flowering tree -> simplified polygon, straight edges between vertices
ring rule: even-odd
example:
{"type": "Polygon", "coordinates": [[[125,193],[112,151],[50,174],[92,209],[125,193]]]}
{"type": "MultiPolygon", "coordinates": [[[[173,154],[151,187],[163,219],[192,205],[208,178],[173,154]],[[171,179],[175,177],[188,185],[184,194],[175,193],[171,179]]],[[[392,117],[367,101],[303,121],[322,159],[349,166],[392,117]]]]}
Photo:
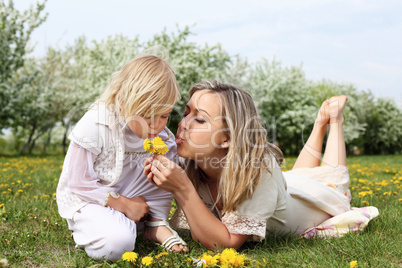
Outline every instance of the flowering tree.
{"type": "Polygon", "coordinates": [[[26,53],[30,51],[27,45],[33,30],[46,20],[47,15],[41,16],[45,3],[38,3],[35,8],[31,6],[29,9],[21,13],[14,8],[13,1],[9,0],[8,5],[4,1],[0,1],[0,19],[1,23],[0,32],[0,131],[5,127],[9,126],[16,117],[14,111],[15,106],[9,104],[14,99],[16,95],[20,94],[19,87],[23,86],[23,82],[28,82],[32,79],[32,75],[19,80],[16,88],[10,81],[18,70],[23,67],[26,53]]]}
{"type": "Polygon", "coordinates": [[[297,154],[303,145],[303,135],[309,134],[314,118],[314,114],[318,108],[313,98],[310,93],[311,89],[311,84],[306,79],[301,67],[282,67],[280,63],[274,59],[271,63],[263,58],[261,61],[256,63],[250,73],[250,90],[258,106],[261,115],[265,122],[271,142],[277,143],[286,154],[297,154]]]}
{"type": "Polygon", "coordinates": [[[372,104],[368,105],[367,114],[367,127],[362,137],[364,141],[364,153],[375,154],[384,154],[397,153],[402,151],[402,112],[397,107],[393,101],[388,99],[379,98],[372,104]]]}

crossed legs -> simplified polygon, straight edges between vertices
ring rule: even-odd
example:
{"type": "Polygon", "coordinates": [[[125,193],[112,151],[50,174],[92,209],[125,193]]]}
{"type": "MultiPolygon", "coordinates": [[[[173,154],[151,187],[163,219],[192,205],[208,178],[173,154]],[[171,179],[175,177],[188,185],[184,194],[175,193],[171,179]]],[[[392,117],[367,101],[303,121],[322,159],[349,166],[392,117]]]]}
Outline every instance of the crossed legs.
{"type": "Polygon", "coordinates": [[[322,166],[327,165],[335,166],[342,165],[346,166],[346,150],[343,132],[343,125],[344,121],[343,114],[343,110],[348,97],[342,95],[333,97],[323,102],[316,119],[312,132],[294,164],[293,169],[298,168],[310,167],[310,168],[319,166],[320,164],[323,141],[328,129],[329,124],[329,132],[325,150],[321,164],[322,166]]]}

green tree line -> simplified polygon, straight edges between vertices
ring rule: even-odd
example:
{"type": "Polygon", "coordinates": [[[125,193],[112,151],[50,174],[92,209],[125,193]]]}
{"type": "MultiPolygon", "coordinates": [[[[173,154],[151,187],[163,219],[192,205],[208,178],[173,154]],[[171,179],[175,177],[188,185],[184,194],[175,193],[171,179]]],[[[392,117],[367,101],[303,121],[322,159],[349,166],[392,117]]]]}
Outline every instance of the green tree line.
{"type": "MultiPolygon", "coordinates": [[[[188,41],[192,33],[190,27],[179,28],[170,34],[165,30],[144,42],[139,41],[139,37],[129,37],[121,35],[112,36],[99,41],[88,40],[83,36],[62,48],[48,47],[45,57],[30,56],[28,44],[31,33],[45,20],[47,15],[43,13],[45,2],[20,13],[14,7],[11,0],[6,4],[1,0],[0,5],[1,33],[0,52],[0,129],[12,136],[14,152],[31,153],[38,144],[45,152],[50,145],[58,145],[64,153],[68,144],[67,135],[75,124],[105,88],[112,73],[118,70],[130,59],[145,49],[157,45],[165,47],[169,52],[169,61],[175,70],[182,96],[175,108],[168,126],[175,132],[186,102],[189,90],[193,84],[205,79],[227,82],[246,90],[253,96],[267,128],[270,141],[278,144],[286,154],[296,154],[300,151],[310,132],[319,107],[324,100],[334,95],[344,94],[350,97],[345,112],[345,139],[350,152],[357,148],[367,154],[401,153],[402,128],[401,111],[392,99],[376,98],[370,91],[359,91],[351,84],[342,84],[327,80],[313,81],[307,79],[301,66],[284,67],[279,60],[262,58],[257,63],[251,63],[239,55],[231,55],[219,45],[202,45],[188,41]]],[[[8,141],[1,139],[0,146],[6,146],[8,141]]]]}

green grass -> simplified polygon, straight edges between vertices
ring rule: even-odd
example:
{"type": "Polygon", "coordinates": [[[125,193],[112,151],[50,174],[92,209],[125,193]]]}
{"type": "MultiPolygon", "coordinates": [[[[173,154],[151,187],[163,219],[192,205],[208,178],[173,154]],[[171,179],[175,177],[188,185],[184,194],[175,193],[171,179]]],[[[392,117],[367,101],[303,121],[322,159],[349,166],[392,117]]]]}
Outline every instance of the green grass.
{"type": "MultiPolygon", "coordinates": [[[[372,221],[364,232],[347,234],[344,238],[326,239],[305,239],[294,237],[268,237],[261,243],[246,243],[238,252],[245,255],[249,266],[276,267],[349,267],[350,262],[356,260],[359,267],[402,267],[401,218],[400,212],[401,200],[400,190],[402,181],[402,156],[361,156],[348,158],[348,165],[351,178],[352,206],[374,205],[380,210],[380,216],[372,221]]],[[[55,193],[63,161],[63,156],[31,157],[8,157],[0,157],[0,259],[7,259],[10,267],[19,267],[23,266],[34,267],[131,267],[128,263],[122,260],[113,262],[97,261],[87,257],[84,251],[76,248],[66,222],[58,214],[55,193]]],[[[181,267],[195,267],[186,259],[199,257],[208,250],[191,240],[189,236],[182,233],[183,238],[189,243],[190,252],[186,254],[169,254],[161,257],[156,261],[160,266],[181,267]]],[[[154,256],[164,251],[160,247],[139,237],[136,246],[136,251],[139,255],[139,260],[146,256],[154,256]]],[[[284,169],[290,169],[295,159],[287,159],[284,169]]]]}

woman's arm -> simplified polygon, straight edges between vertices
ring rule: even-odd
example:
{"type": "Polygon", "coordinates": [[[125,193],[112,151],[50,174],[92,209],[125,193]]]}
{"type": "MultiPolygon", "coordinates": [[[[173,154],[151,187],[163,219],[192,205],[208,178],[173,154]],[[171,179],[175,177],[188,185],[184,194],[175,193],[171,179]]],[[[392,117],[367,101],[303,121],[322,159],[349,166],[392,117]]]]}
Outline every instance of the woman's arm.
{"type": "Polygon", "coordinates": [[[174,197],[181,207],[187,219],[193,239],[200,242],[204,246],[209,249],[238,248],[247,240],[248,235],[233,234],[229,233],[225,225],[208,209],[199,196],[192,183],[184,171],[177,164],[162,156],[158,156],[155,158],[148,158],[145,163],[144,173],[148,178],[151,183],[163,189],[172,193],[174,197]],[[153,164],[149,163],[153,160],[153,164]]]}

